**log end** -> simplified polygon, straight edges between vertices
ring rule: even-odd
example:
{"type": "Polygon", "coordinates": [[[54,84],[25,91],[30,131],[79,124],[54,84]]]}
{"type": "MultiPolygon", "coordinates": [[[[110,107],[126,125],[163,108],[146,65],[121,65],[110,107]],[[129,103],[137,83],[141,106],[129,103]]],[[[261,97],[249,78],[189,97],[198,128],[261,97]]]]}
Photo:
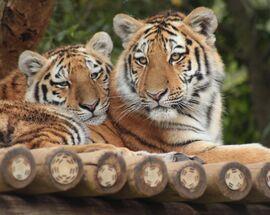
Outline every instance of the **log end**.
{"type": "Polygon", "coordinates": [[[46,165],[49,177],[49,178],[54,186],[60,191],[64,191],[70,189],[74,187],[78,184],[81,179],[83,175],[83,165],[81,160],[76,153],[61,148],[53,151],[46,158],[46,165]]]}
{"type": "Polygon", "coordinates": [[[237,162],[231,162],[226,164],[222,167],[222,168],[219,174],[219,176],[217,184],[220,191],[226,198],[236,201],[236,200],[240,200],[247,196],[251,189],[252,185],[251,173],[247,167],[237,162]]]}
{"type": "Polygon", "coordinates": [[[180,164],[182,165],[177,165],[173,164],[172,166],[168,166],[170,187],[177,192],[181,199],[182,198],[188,200],[196,199],[203,195],[203,194],[206,189],[207,185],[206,178],[206,174],[204,169],[201,164],[195,161],[187,161],[180,164]]]}
{"type": "Polygon", "coordinates": [[[33,181],[36,174],[36,167],[34,159],[30,151],[24,147],[20,146],[18,147],[13,147],[8,150],[7,151],[4,155],[3,159],[1,163],[0,169],[2,173],[4,180],[7,184],[13,188],[17,188],[17,189],[26,187],[28,185],[33,181]]]}
{"type": "Polygon", "coordinates": [[[97,184],[96,185],[96,191],[101,194],[112,194],[117,192],[122,189],[125,184],[127,180],[127,171],[126,164],[123,158],[119,155],[115,153],[111,152],[105,152],[99,159],[98,161],[96,170],[95,174],[96,182],[92,182],[97,184]]]}
{"type": "Polygon", "coordinates": [[[161,159],[158,158],[153,156],[149,156],[136,164],[133,169],[134,173],[134,178],[133,178],[136,191],[136,192],[140,194],[140,196],[148,197],[153,196],[158,194],[164,190],[167,184],[168,180],[167,169],[164,163],[161,159]]]}
{"type": "Polygon", "coordinates": [[[257,177],[257,179],[255,183],[257,187],[257,189],[261,194],[267,198],[270,198],[270,163],[268,162],[263,165],[260,172],[257,177]]]}

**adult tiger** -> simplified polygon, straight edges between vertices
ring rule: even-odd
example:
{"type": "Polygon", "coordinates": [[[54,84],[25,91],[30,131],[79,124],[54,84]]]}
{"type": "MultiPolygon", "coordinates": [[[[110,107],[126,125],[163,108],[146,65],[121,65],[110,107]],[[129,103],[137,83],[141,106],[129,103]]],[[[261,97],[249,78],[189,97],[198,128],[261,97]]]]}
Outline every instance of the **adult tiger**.
{"type": "Polygon", "coordinates": [[[110,60],[110,55],[113,48],[113,44],[109,35],[104,32],[99,32],[92,37],[86,45],[76,45],[66,46],[49,51],[43,55],[30,51],[25,51],[19,56],[18,69],[13,71],[8,77],[0,81],[0,99],[9,100],[27,100],[25,101],[46,104],[50,104],[65,107],[69,110],[78,115],[80,119],[87,123],[96,125],[102,123],[106,118],[106,114],[109,104],[109,100],[108,96],[109,92],[109,77],[112,67],[110,60]]]}
{"type": "MultiPolygon", "coordinates": [[[[222,141],[221,122],[222,108],[221,87],[224,76],[222,61],[214,45],[215,39],[214,33],[217,27],[217,19],[212,10],[201,7],[194,10],[187,16],[177,12],[170,12],[156,15],[145,20],[137,20],[125,14],[116,15],[113,23],[116,34],[122,39],[124,50],[119,59],[111,78],[111,105],[109,109],[109,120],[106,125],[115,128],[114,132],[121,137],[113,140],[115,145],[122,145],[136,151],[141,150],[152,152],[163,152],[176,151],[198,156],[207,162],[214,162],[234,160],[246,163],[264,161],[270,161],[270,149],[265,148],[258,144],[219,146],[222,141]]],[[[106,133],[104,126],[101,126],[101,132],[106,133]]]]}

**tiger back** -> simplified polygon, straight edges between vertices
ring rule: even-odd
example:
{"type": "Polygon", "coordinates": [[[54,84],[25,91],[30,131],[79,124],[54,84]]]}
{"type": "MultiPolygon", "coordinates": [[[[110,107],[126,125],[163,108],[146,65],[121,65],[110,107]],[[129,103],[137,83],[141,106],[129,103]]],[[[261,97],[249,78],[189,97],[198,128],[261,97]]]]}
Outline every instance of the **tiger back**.
{"type": "Polygon", "coordinates": [[[75,115],[58,107],[49,105],[36,104],[18,101],[14,102],[4,100],[0,100],[0,149],[18,144],[21,144],[31,149],[35,148],[56,146],[60,144],[69,145],[81,145],[89,143],[89,134],[88,129],[84,123],[75,115]]]}

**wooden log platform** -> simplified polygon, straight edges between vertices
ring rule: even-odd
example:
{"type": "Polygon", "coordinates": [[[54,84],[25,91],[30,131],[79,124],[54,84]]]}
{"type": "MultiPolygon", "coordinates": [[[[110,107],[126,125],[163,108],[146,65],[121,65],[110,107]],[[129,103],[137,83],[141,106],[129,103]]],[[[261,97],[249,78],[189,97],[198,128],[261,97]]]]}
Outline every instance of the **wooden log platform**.
{"type": "Polygon", "coordinates": [[[246,165],[235,162],[216,163],[203,165],[193,160],[174,162],[166,162],[157,156],[145,154],[139,154],[132,152],[103,149],[95,150],[74,150],[64,147],[48,148],[29,150],[23,147],[12,147],[0,150],[0,214],[89,214],[171,214],[222,214],[225,210],[226,214],[269,214],[270,200],[270,163],[258,163],[246,165]]]}

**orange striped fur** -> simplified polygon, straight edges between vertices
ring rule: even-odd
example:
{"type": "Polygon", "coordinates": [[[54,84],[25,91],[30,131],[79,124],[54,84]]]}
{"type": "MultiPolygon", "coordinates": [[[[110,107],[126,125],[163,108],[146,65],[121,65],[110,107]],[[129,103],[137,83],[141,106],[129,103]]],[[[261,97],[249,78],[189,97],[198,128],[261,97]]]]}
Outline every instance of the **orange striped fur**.
{"type": "Polygon", "coordinates": [[[0,148],[6,147],[18,144],[22,144],[29,148],[36,148],[53,146],[58,144],[73,145],[81,145],[89,142],[87,128],[84,123],[79,120],[78,117],[69,112],[54,106],[35,104],[24,102],[19,102],[3,101],[0,101],[0,148]]]}

